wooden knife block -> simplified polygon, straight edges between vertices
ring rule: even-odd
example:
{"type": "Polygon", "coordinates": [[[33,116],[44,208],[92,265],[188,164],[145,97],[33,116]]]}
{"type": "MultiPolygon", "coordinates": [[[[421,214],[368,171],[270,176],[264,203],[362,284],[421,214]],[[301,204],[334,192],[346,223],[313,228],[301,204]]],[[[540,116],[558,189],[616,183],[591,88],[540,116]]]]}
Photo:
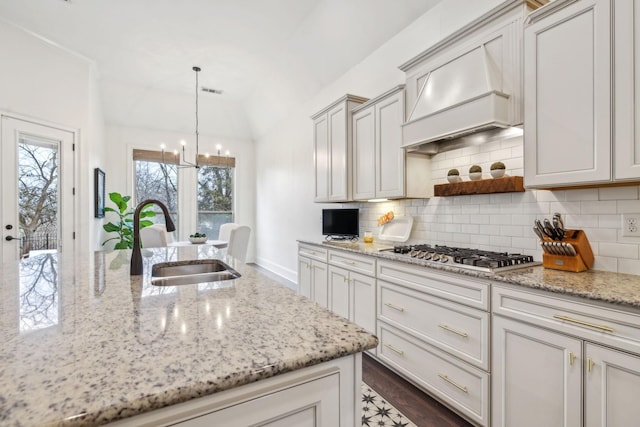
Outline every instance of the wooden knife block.
{"type": "MultiPolygon", "coordinates": [[[[583,230],[565,230],[565,238],[561,241],[572,245],[576,252],[576,256],[567,256],[552,254],[543,251],[543,267],[552,269],[576,272],[586,271],[592,267],[594,262],[594,256],[589,242],[583,230]]],[[[544,241],[552,241],[549,238],[544,241]]]]}

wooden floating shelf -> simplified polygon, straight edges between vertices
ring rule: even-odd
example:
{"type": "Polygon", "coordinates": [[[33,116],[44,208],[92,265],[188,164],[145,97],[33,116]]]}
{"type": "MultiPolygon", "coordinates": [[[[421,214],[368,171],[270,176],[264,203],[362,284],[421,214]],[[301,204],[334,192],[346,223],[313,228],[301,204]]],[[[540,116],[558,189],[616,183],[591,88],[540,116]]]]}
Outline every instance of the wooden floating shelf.
{"type": "Polygon", "coordinates": [[[460,195],[483,194],[514,192],[524,192],[523,176],[507,176],[507,177],[484,179],[469,181],[465,181],[454,183],[440,184],[434,185],[434,196],[453,196],[460,195]]]}

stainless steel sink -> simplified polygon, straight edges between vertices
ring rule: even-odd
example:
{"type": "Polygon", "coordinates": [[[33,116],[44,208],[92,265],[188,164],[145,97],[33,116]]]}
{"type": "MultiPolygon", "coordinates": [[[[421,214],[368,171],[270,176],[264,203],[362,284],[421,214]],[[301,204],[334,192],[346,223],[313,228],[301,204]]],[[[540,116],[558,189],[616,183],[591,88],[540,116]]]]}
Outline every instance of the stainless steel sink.
{"type": "Polygon", "coordinates": [[[154,264],[152,267],[152,273],[151,284],[158,286],[171,286],[187,284],[193,284],[236,279],[241,276],[238,272],[233,269],[223,262],[217,259],[208,259],[204,260],[180,261],[154,264]]]}

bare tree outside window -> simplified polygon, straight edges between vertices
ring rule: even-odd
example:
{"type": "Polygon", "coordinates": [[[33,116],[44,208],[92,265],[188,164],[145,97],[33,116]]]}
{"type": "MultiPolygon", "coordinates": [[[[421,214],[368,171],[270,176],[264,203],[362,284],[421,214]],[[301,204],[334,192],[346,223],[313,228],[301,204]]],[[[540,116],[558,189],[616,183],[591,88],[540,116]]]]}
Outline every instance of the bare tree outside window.
{"type": "MultiPolygon", "coordinates": [[[[136,205],[146,199],[155,199],[160,201],[166,205],[175,224],[178,224],[178,192],[177,185],[178,181],[177,166],[174,164],[167,164],[160,162],[140,160],[135,160],[135,195],[136,205]]],[[[154,205],[157,215],[153,221],[160,222],[164,221],[164,217],[161,213],[160,208],[154,205]]]]}
{"type": "Polygon", "coordinates": [[[21,139],[18,148],[19,163],[18,172],[18,186],[19,224],[22,235],[21,256],[26,257],[32,250],[57,250],[58,208],[58,147],[50,144],[21,139]]]}
{"type": "Polygon", "coordinates": [[[233,222],[233,193],[234,183],[233,174],[234,168],[221,166],[202,166],[198,172],[198,191],[197,195],[198,209],[198,232],[206,234],[212,238],[218,237],[220,225],[229,222],[233,222]]]}

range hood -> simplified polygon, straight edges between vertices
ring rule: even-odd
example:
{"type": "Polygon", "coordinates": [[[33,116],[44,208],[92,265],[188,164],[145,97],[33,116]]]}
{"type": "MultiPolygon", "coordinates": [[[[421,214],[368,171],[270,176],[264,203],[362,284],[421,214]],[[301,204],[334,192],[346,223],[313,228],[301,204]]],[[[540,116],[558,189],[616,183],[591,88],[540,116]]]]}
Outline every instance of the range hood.
{"type": "Polygon", "coordinates": [[[450,149],[448,143],[458,138],[483,131],[489,131],[486,140],[500,136],[499,130],[522,124],[522,90],[521,86],[522,23],[525,10],[522,1],[513,1],[505,3],[466,27],[446,38],[400,67],[406,74],[408,117],[402,128],[402,147],[410,151],[434,153],[450,149]]]}

